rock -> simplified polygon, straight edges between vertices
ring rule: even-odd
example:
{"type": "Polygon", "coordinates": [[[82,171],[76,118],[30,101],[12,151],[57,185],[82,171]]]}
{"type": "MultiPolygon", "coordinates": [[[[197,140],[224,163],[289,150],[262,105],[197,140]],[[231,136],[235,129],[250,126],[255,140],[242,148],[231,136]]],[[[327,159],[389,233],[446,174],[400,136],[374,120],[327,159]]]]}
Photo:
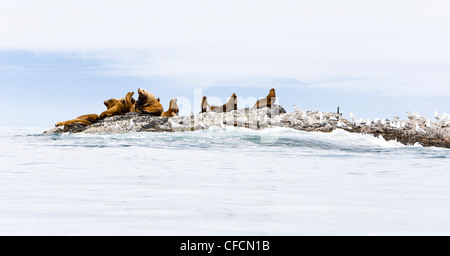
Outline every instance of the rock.
{"type": "Polygon", "coordinates": [[[54,128],[44,132],[44,134],[51,134],[64,133],[64,128],[62,127],[56,127],[54,128]]]}
{"type": "Polygon", "coordinates": [[[79,124],[73,124],[75,125],[68,126],[56,127],[48,131],[44,132],[44,134],[64,133],[79,133],[85,131],[87,126],[79,124]]]}
{"type": "Polygon", "coordinates": [[[394,117],[392,122],[386,119],[378,120],[374,122],[350,122],[337,113],[328,113],[317,111],[299,111],[288,114],[283,107],[276,105],[272,108],[252,109],[244,109],[223,113],[201,113],[197,115],[170,117],[158,117],[136,113],[128,113],[124,115],[109,117],[88,126],[80,125],[75,125],[64,127],[57,127],[45,132],[46,134],[59,133],[77,133],[81,132],[88,133],[116,133],[139,132],[182,132],[206,129],[213,127],[224,127],[228,126],[241,127],[252,129],[263,129],[273,127],[285,127],[303,131],[330,132],[336,129],[342,129],[354,133],[370,134],[376,137],[383,137],[386,141],[394,140],[407,145],[414,145],[418,143],[426,147],[432,146],[450,148],[450,120],[439,120],[435,122],[428,121],[417,114],[408,116],[407,120],[401,121],[399,117],[394,117]]]}

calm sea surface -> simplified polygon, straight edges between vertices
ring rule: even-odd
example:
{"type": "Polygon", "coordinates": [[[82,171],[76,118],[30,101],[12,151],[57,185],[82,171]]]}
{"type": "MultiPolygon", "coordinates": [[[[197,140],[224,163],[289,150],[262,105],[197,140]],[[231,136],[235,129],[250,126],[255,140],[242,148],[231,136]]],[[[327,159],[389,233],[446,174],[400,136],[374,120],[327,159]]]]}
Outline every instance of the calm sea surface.
{"type": "Polygon", "coordinates": [[[232,128],[217,128],[204,131],[179,133],[77,134],[43,135],[44,128],[0,128],[0,235],[450,235],[450,150],[444,149],[406,146],[365,135],[352,134],[342,131],[330,133],[309,133],[277,128],[260,131],[232,128]]]}

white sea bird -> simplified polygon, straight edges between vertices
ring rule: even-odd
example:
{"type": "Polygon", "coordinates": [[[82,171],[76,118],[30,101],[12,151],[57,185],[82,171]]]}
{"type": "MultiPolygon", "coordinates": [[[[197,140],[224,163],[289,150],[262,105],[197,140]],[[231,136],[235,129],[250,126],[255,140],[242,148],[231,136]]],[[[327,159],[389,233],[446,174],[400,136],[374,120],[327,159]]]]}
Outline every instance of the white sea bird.
{"type": "Polygon", "coordinates": [[[295,119],[295,118],[291,116],[289,119],[289,120],[291,123],[293,125],[297,123],[297,119],[295,119]]]}
{"type": "Polygon", "coordinates": [[[432,120],[428,119],[426,125],[427,128],[431,128],[432,126],[431,121],[432,120]]]}
{"type": "Polygon", "coordinates": [[[441,116],[439,114],[437,110],[436,112],[435,110],[434,115],[437,120],[441,120],[441,116]]]}
{"type": "Polygon", "coordinates": [[[131,118],[130,123],[128,129],[131,130],[135,127],[135,125],[132,119],[131,118]]]}
{"type": "Polygon", "coordinates": [[[301,110],[296,106],[298,105],[294,105],[294,112],[299,113],[301,113],[301,110]]]}
{"type": "Polygon", "coordinates": [[[309,117],[307,116],[306,111],[304,113],[303,111],[302,118],[305,123],[311,124],[311,121],[309,117]]]}
{"type": "Polygon", "coordinates": [[[339,120],[337,124],[337,127],[347,127],[347,125],[339,120]]]}
{"type": "MultiPolygon", "coordinates": [[[[279,124],[281,120],[281,119],[280,115],[276,115],[278,116],[273,117],[271,121],[271,124],[279,124]]],[[[238,119],[238,123],[239,121],[241,119],[238,119]]]]}
{"type": "Polygon", "coordinates": [[[353,113],[349,113],[350,116],[354,124],[355,122],[356,124],[356,118],[353,113]]]}
{"type": "Polygon", "coordinates": [[[450,119],[450,116],[446,113],[442,113],[440,116],[439,114],[436,110],[434,113],[435,118],[438,120],[443,122],[450,119]]]}
{"type": "Polygon", "coordinates": [[[390,125],[390,127],[395,128],[397,127],[397,123],[399,122],[391,122],[390,125]]]}
{"type": "Polygon", "coordinates": [[[178,129],[183,128],[183,125],[181,125],[177,122],[174,122],[171,117],[168,121],[171,125],[173,129],[178,129]]]}
{"type": "Polygon", "coordinates": [[[415,131],[419,133],[426,133],[426,131],[420,127],[419,126],[417,122],[416,121],[416,126],[415,131]]]}
{"type": "Polygon", "coordinates": [[[409,119],[413,119],[416,117],[414,115],[409,112],[407,112],[407,118],[409,119]]]}
{"type": "Polygon", "coordinates": [[[324,117],[323,112],[319,112],[319,119],[321,124],[324,123],[324,117]]]}
{"type": "Polygon", "coordinates": [[[116,129],[117,130],[121,130],[121,128],[117,122],[116,123],[115,127],[116,129]]]}

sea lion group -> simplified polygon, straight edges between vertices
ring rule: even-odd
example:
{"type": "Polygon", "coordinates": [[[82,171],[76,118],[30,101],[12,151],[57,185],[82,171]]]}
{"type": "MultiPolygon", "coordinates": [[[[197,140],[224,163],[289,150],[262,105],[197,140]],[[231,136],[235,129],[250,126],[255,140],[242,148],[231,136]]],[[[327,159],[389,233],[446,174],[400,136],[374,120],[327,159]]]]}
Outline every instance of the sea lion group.
{"type": "MultiPolygon", "coordinates": [[[[106,106],[107,110],[103,112],[99,115],[95,114],[91,114],[80,116],[75,119],[56,123],[55,126],[67,126],[76,124],[83,125],[90,125],[95,122],[110,116],[121,115],[132,112],[136,112],[142,114],[165,117],[172,117],[178,115],[179,111],[176,98],[171,100],[169,104],[169,108],[166,112],[160,102],[160,99],[155,97],[155,95],[143,89],[139,88],[138,91],[139,96],[137,101],[133,98],[134,92],[128,92],[124,98],[118,99],[114,98],[104,101],[104,105],[106,106]]],[[[237,96],[234,92],[229,101],[222,106],[213,106],[209,105],[206,96],[203,97],[201,105],[201,112],[230,112],[237,109],[237,96]]],[[[264,98],[257,101],[253,108],[256,109],[267,107],[271,108],[275,102],[275,89],[271,89],[268,95],[264,98]]]]}
{"type": "MultiPolygon", "coordinates": [[[[235,110],[237,110],[237,96],[234,92],[231,96],[230,100],[225,104],[221,106],[213,106],[209,105],[208,101],[206,96],[203,97],[201,105],[202,113],[207,112],[229,112],[235,110]]],[[[258,109],[266,107],[271,108],[272,108],[276,100],[276,96],[275,89],[271,89],[269,93],[265,98],[258,100],[255,104],[252,109],[258,109]]]]}

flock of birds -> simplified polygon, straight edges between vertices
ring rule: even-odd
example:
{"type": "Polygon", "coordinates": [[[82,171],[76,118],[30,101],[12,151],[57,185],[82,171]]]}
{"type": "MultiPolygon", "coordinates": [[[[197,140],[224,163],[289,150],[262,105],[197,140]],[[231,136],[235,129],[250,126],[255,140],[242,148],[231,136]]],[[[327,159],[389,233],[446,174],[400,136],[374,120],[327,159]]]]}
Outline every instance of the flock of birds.
{"type": "MultiPolygon", "coordinates": [[[[373,122],[370,122],[370,119],[364,119],[360,118],[359,120],[356,119],[353,113],[349,114],[352,119],[353,123],[357,125],[359,124],[370,125],[370,126],[379,124],[384,125],[388,125],[393,128],[399,129],[406,129],[410,122],[400,120],[399,117],[394,117],[392,122],[387,119],[383,119],[375,118],[373,122]]],[[[417,112],[411,112],[413,113],[407,112],[407,118],[413,122],[413,127],[416,132],[421,133],[426,133],[426,130],[419,125],[419,121],[424,124],[425,128],[433,128],[434,126],[433,122],[429,119],[422,116],[417,112]]],[[[434,112],[435,119],[439,122],[443,122],[450,121],[450,116],[446,113],[439,114],[439,112],[434,112]]]]}
{"type": "MultiPolygon", "coordinates": [[[[401,130],[407,128],[414,128],[415,131],[419,133],[426,133],[426,130],[419,125],[419,120],[427,128],[433,128],[434,126],[433,122],[429,119],[427,119],[416,112],[409,113],[408,111],[407,116],[409,120],[413,121],[413,125],[408,121],[403,121],[398,117],[394,117],[394,120],[376,118],[372,121],[368,118],[361,118],[357,119],[353,113],[349,113],[352,123],[354,126],[363,125],[369,126],[384,125],[382,126],[388,125],[393,128],[401,130]]],[[[314,112],[312,117],[310,112],[302,111],[299,109],[297,105],[294,105],[294,112],[301,115],[302,122],[311,124],[317,122],[321,124],[325,124],[326,122],[323,112],[314,112]]],[[[437,111],[434,114],[435,119],[439,122],[445,122],[450,121],[450,116],[446,113],[439,114],[437,111]]],[[[341,121],[333,117],[330,119],[336,119],[332,121],[337,121],[337,127],[346,128],[348,125],[341,121]]],[[[299,120],[291,116],[289,121],[294,124],[299,123],[299,120]]],[[[127,128],[131,131],[135,125],[132,119],[127,128]]],[[[116,129],[120,130],[124,129],[116,122],[116,129]]]]}
{"type": "MultiPolygon", "coordinates": [[[[422,128],[424,125],[427,128],[431,128],[435,127],[431,119],[427,119],[419,114],[418,112],[408,112],[407,115],[408,119],[412,121],[412,125],[410,121],[403,121],[398,117],[394,117],[394,120],[375,118],[372,122],[370,118],[361,118],[357,119],[353,113],[348,113],[354,126],[363,125],[369,126],[384,125],[382,126],[388,125],[393,128],[401,130],[407,128],[414,128],[415,131],[419,133],[426,133],[426,130],[422,128]],[[419,124],[420,121],[423,124],[421,128],[419,124]]],[[[450,122],[450,115],[446,113],[440,113],[436,111],[434,114],[435,119],[439,122],[443,123],[450,122]]],[[[310,118],[306,113],[308,112],[303,112],[299,109],[297,105],[294,105],[294,113],[301,113],[303,121],[310,122],[310,118]]],[[[323,121],[323,113],[318,111],[316,118],[318,118],[322,124],[323,121]]],[[[338,119],[337,127],[348,127],[345,123],[338,119]]]]}

